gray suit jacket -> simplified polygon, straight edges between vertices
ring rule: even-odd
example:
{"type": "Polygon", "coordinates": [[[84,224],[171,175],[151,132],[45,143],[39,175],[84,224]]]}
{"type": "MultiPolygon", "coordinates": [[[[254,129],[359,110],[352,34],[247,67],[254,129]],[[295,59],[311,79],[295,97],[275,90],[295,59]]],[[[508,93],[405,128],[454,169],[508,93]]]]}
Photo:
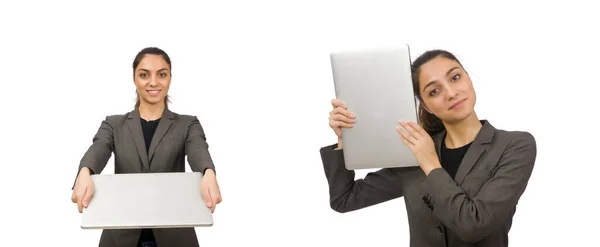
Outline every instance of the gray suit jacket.
{"type": "MultiPolygon", "coordinates": [[[[99,129],[93,138],[93,142],[81,160],[78,171],[84,167],[88,167],[94,174],[100,174],[105,167],[113,152],[114,153],[115,174],[130,173],[179,172],[185,172],[185,156],[193,172],[204,172],[206,168],[215,169],[212,159],[209,153],[204,131],[197,117],[193,116],[176,114],[167,109],[163,114],[150,145],[149,151],[147,153],[138,110],[136,109],[126,114],[107,116],[101,124],[99,129]]],[[[194,228],[186,228],[182,229],[155,229],[154,233],[158,246],[167,246],[194,247],[199,245],[194,228]]],[[[100,240],[99,247],[132,247],[136,245],[142,230],[104,230],[100,240]]]]}
{"type": "MultiPolygon", "coordinates": [[[[355,179],[355,172],[346,170],[342,150],[333,150],[337,145],[322,147],[320,151],[325,172],[329,185],[330,203],[333,210],[342,213],[356,210],[404,196],[408,217],[410,233],[410,246],[419,247],[457,247],[478,246],[493,247],[508,246],[508,235],[519,198],[525,190],[532,172],[536,157],[536,141],[530,133],[521,131],[505,131],[494,128],[489,122],[484,120],[482,128],[468,150],[454,179],[443,169],[435,169],[427,177],[419,167],[397,168],[386,168],[370,173],[363,179],[355,179]]],[[[439,158],[441,145],[445,135],[445,131],[432,136],[439,158]]]]}

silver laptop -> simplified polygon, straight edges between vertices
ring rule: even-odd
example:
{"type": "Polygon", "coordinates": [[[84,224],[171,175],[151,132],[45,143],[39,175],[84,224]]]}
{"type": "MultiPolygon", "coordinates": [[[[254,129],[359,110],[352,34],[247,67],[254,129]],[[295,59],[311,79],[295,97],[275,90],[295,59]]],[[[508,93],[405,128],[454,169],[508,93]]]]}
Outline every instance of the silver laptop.
{"type": "Polygon", "coordinates": [[[200,192],[200,181],[203,174],[195,172],[175,172],[171,173],[147,173],[125,174],[104,174],[92,175],[95,187],[95,192],[87,208],[84,208],[82,215],[81,228],[86,229],[124,229],[157,228],[205,227],[213,225],[212,212],[206,206],[200,192]]]}
{"type": "Polygon", "coordinates": [[[394,47],[386,47],[367,49],[360,49],[334,52],[330,55],[336,98],[343,100],[347,105],[349,110],[356,114],[356,122],[353,128],[348,129],[342,128],[342,140],[346,169],[351,170],[381,168],[417,166],[416,160],[410,150],[402,141],[396,129],[400,120],[417,122],[416,99],[413,92],[411,69],[411,59],[408,44],[394,47]]]}

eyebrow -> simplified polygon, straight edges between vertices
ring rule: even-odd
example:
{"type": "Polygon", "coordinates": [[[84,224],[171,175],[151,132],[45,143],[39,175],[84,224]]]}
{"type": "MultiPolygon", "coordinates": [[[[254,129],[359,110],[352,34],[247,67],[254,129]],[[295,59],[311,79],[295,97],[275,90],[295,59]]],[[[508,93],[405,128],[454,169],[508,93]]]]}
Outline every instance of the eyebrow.
{"type": "MultiPolygon", "coordinates": [[[[141,68],[137,70],[140,71],[149,72],[149,70],[141,68]]],[[[169,71],[168,70],[167,68],[161,68],[163,69],[159,69],[158,72],[165,70],[169,71]]]]}
{"type": "MultiPolygon", "coordinates": [[[[438,81],[433,80],[435,81],[430,81],[430,82],[426,84],[422,91],[424,92],[426,89],[428,87],[432,85],[438,81]]],[[[454,70],[459,69],[459,67],[454,67],[452,68],[446,72],[446,76],[450,75],[454,70]]]]}

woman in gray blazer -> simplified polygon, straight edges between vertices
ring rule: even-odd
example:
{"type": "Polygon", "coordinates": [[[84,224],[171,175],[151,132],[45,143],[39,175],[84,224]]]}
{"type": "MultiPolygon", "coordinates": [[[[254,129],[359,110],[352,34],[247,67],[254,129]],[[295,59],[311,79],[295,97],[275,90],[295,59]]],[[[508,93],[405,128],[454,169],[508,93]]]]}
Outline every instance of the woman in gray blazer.
{"type": "Polygon", "coordinates": [[[424,53],[413,62],[413,78],[414,92],[419,101],[419,118],[421,125],[411,122],[400,121],[397,128],[398,136],[412,151],[419,166],[406,168],[386,168],[370,173],[363,179],[355,179],[355,172],[345,169],[343,154],[341,128],[352,128],[356,117],[341,99],[334,99],[329,124],[338,137],[338,143],[319,149],[329,187],[331,209],[341,213],[357,210],[400,197],[404,198],[408,215],[410,234],[410,246],[420,247],[431,246],[441,247],[476,246],[508,246],[508,235],[519,198],[524,193],[533,169],[536,157],[536,141],[530,133],[523,131],[509,131],[497,129],[487,120],[480,120],[474,110],[476,95],[470,77],[456,57],[448,51],[434,50],[424,53]]]}
{"type": "MultiPolygon", "coordinates": [[[[171,61],[167,53],[158,48],[150,47],[140,51],[135,58],[133,64],[133,77],[138,99],[133,111],[120,115],[107,116],[94,137],[93,142],[81,160],[72,196],[72,202],[77,204],[80,213],[89,204],[94,192],[94,185],[90,174],[101,174],[113,152],[115,155],[115,173],[185,172],[185,156],[193,172],[203,172],[204,175],[199,185],[206,205],[214,212],[216,205],[221,202],[221,196],[215,173],[215,167],[209,152],[204,131],[196,116],[176,114],[168,109],[168,92],[171,81],[171,61]]],[[[194,228],[177,229],[103,230],[99,247],[167,246],[190,247],[199,245],[194,228]]]]}

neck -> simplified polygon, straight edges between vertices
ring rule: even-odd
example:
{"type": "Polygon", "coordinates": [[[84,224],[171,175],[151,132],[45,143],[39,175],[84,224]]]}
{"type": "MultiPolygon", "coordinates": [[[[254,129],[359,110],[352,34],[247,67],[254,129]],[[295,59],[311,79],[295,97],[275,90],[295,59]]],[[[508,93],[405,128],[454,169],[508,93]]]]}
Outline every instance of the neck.
{"type": "Polygon", "coordinates": [[[165,109],[165,103],[150,104],[142,102],[141,101],[139,108],[138,107],[139,113],[141,118],[147,121],[152,121],[161,118],[162,115],[165,109]]]}
{"type": "Polygon", "coordinates": [[[481,129],[482,125],[480,121],[475,113],[474,113],[466,119],[459,122],[453,123],[444,123],[447,132],[445,140],[444,139],[445,143],[448,148],[456,148],[464,146],[470,143],[474,140],[481,129]]]}

